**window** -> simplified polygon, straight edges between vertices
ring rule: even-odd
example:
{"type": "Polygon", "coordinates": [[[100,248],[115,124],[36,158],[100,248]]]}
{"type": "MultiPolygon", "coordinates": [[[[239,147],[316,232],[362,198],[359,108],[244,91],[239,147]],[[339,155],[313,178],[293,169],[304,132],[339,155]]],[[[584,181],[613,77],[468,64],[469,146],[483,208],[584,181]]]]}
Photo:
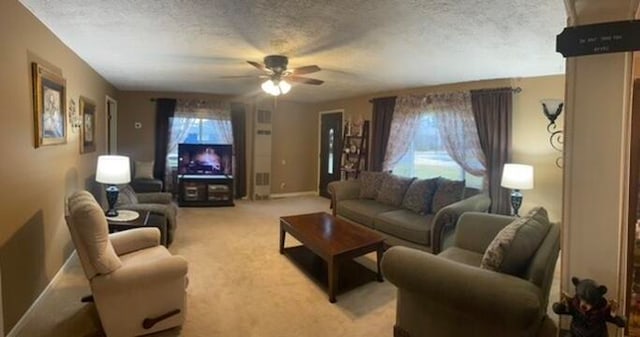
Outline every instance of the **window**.
{"type": "Polygon", "coordinates": [[[394,167],[393,172],[398,175],[422,178],[431,178],[441,176],[448,179],[455,180],[465,180],[467,186],[482,189],[483,185],[483,177],[477,177],[466,172],[450,157],[441,141],[437,120],[432,114],[422,114],[413,140],[407,152],[394,167]]]}

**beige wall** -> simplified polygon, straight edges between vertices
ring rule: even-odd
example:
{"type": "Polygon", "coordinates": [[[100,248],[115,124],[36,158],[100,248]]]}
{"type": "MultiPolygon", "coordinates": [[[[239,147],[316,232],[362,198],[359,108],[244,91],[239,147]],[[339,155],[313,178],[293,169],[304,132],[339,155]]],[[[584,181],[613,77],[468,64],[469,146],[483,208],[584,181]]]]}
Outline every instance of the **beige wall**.
{"type": "MultiPolygon", "coordinates": [[[[533,165],[535,173],[535,189],[528,191],[523,191],[524,201],[522,213],[527,212],[532,206],[541,205],[548,209],[551,219],[555,221],[560,220],[562,212],[562,169],[555,166],[555,159],[559,154],[549,145],[546,127],[548,123],[542,112],[540,100],[544,98],[555,98],[562,99],[564,95],[564,75],[559,75],[551,76],[511,79],[503,79],[458,83],[387,92],[316,104],[316,111],[344,109],[345,117],[371,119],[372,106],[369,100],[373,98],[397,95],[452,91],[502,87],[508,86],[521,87],[523,91],[514,95],[513,110],[513,134],[512,141],[514,162],[533,165]]],[[[558,120],[558,125],[562,128],[562,120],[558,120]]]]}
{"type": "Polygon", "coordinates": [[[0,230],[0,266],[2,270],[2,291],[5,331],[9,331],[57,272],[73,249],[64,219],[64,199],[73,191],[84,188],[94,174],[97,155],[105,151],[105,94],[117,98],[115,89],[53,35],[50,31],[15,0],[0,1],[0,43],[2,47],[0,69],[3,79],[0,83],[0,99],[3,103],[0,115],[0,143],[2,147],[3,162],[0,173],[3,192],[0,196],[0,212],[2,219],[0,230]],[[97,152],[79,155],[78,133],[68,130],[67,144],[34,148],[34,137],[30,64],[32,60],[44,64],[65,78],[67,83],[67,100],[73,98],[77,105],[80,94],[96,102],[97,111],[96,136],[97,152]]]}

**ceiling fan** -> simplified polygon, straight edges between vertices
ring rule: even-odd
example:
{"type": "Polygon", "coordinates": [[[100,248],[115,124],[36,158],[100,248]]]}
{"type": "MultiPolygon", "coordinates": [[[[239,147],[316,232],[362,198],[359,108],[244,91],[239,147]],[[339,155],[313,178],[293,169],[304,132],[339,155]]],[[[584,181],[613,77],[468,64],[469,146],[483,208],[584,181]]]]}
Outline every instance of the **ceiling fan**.
{"type": "MultiPolygon", "coordinates": [[[[313,85],[322,85],[324,81],[316,79],[298,76],[299,75],[314,73],[322,69],[316,65],[305,66],[291,69],[287,69],[288,61],[288,57],[281,55],[269,55],[264,58],[264,64],[252,61],[246,61],[251,65],[267,74],[258,76],[260,78],[269,78],[261,86],[264,91],[275,96],[288,93],[292,87],[287,81],[313,85]]],[[[235,78],[255,77],[253,76],[235,76],[235,78]]]]}

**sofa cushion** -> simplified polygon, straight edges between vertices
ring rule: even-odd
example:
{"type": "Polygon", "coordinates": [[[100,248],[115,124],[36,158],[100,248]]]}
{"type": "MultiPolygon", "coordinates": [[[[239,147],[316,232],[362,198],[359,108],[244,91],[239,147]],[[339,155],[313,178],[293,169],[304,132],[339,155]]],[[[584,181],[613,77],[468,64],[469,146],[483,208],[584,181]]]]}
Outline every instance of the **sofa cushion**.
{"type": "Polygon", "coordinates": [[[526,216],[516,219],[501,230],[487,248],[481,262],[480,267],[486,269],[505,273],[518,276],[525,270],[528,263],[537,250],[550,228],[547,212],[543,207],[536,207],[529,212],[526,216]]]}
{"type": "Polygon", "coordinates": [[[416,179],[412,181],[403,198],[401,206],[417,213],[422,214],[430,213],[431,209],[432,200],[437,187],[438,178],[431,179],[416,179]]]}
{"type": "Polygon", "coordinates": [[[430,245],[430,236],[433,214],[423,215],[404,209],[396,209],[378,214],[373,223],[373,227],[377,230],[397,237],[409,241],[425,245],[430,245]]]}
{"type": "Polygon", "coordinates": [[[455,181],[443,178],[439,178],[438,182],[438,186],[433,197],[431,209],[431,213],[436,213],[442,208],[446,206],[454,203],[458,201],[462,200],[465,189],[465,181],[455,181]]]}
{"type": "Polygon", "coordinates": [[[406,177],[390,174],[386,174],[383,179],[380,187],[377,193],[376,200],[382,203],[394,206],[400,206],[402,203],[405,194],[408,188],[414,179],[415,178],[406,177]]]}
{"type": "Polygon", "coordinates": [[[378,191],[381,185],[384,178],[389,173],[383,172],[376,172],[364,171],[359,174],[360,186],[360,198],[365,199],[374,199],[378,196],[378,191]]]}
{"type": "Polygon", "coordinates": [[[123,185],[119,187],[119,192],[117,201],[115,207],[118,208],[124,206],[124,205],[137,204],[139,203],[136,193],[131,186],[127,184],[128,185],[123,185]]]}
{"type": "Polygon", "coordinates": [[[481,262],[483,258],[483,254],[478,253],[473,251],[464,249],[457,247],[450,247],[438,254],[438,256],[457,262],[476,267],[480,266],[481,262]]]}
{"type": "Polygon", "coordinates": [[[373,227],[373,220],[379,213],[397,209],[395,207],[378,202],[374,200],[364,199],[355,199],[353,200],[344,200],[338,203],[336,210],[337,214],[351,220],[369,227],[373,227]]]}

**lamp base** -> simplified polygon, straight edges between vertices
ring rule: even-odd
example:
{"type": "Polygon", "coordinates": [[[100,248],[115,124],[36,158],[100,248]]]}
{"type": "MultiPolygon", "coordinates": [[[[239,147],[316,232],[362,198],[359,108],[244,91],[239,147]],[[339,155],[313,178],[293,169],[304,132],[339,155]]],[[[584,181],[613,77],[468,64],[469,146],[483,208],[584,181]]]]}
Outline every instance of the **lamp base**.
{"type": "Polygon", "coordinates": [[[106,194],[108,205],[108,210],[104,213],[108,217],[114,217],[118,216],[118,212],[115,208],[115,205],[118,199],[119,190],[117,186],[115,185],[110,185],[104,190],[106,190],[106,194]]]}
{"type": "Polygon", "coordinates": [[[519,209],[521,206],[523,198],[523,196],[519,189],[514,189],[511,194],[510,201],[511,199],[511,205],[513,209],[513,214],[514,216],[518,217],[520,216],[518,213],[519,209]]]}

